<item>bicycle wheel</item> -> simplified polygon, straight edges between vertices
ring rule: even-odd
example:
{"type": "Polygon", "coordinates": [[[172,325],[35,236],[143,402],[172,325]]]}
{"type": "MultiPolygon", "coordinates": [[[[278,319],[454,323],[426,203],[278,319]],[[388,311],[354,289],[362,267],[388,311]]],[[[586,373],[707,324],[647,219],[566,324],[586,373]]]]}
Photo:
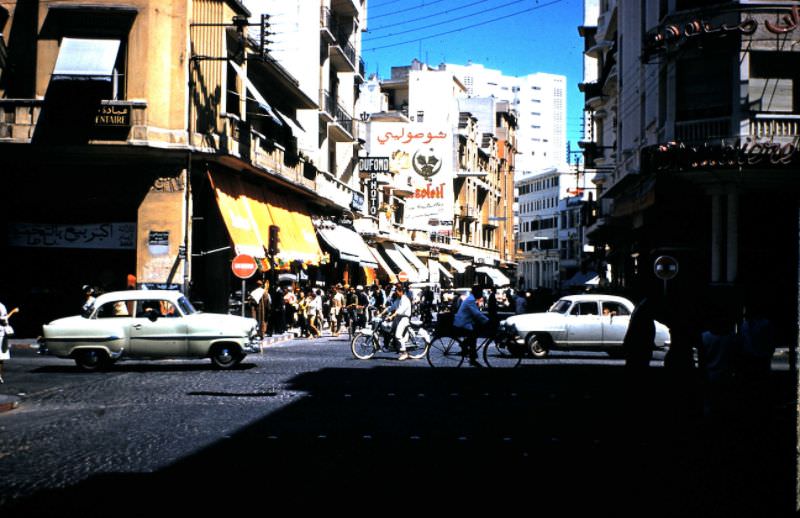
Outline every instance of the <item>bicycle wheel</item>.
{"type": "Polygon", "coordinates": [[[458,367],[464,362],[464,356],[460,341],[453,337],[441,336],[433,339],[428,347],[427,356],[428,363],[433,367],[458,367]]]}
{"type": "Polygon", "coordinates": [[[426,334],[422,334],[411,330],[409,330],[409,338],[406,347],[407,352],[412,359],[421,359],[427,355],[429,344],[429,340],[426,334]]]}
{"type": "Polygon", "coordinates": [[[489,337],[483,346],[483,358],[484,362],[488,367],[495,368],[510,368],[517,367],[520,363],[522,359],[522,348],[511,342],[505,341],[497,341],[489,337]]]}
{"type": "Polygon", "coordinates": [[[370,359],[374,356],[376,349],[374,346],[374,340],[373,336],[360,333],[354,336],[351,342],[351,349],[352,353],[357,359],[364,360],[370,359]]]}

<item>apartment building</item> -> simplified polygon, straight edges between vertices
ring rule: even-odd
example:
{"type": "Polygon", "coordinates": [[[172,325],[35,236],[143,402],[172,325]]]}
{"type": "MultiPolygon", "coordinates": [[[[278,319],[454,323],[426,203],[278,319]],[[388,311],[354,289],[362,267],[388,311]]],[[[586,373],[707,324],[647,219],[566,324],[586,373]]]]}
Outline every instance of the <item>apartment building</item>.
{"type": "Polygon", "coordinates": [[[579,29],[586,39],[586,54],[596,61],[596,80],[583,83],[587,112],[593,123],[592,139],[584,144],[586,166],[596,168],[599,198],[586,233],[598,251],[598,260],[609,265],[611,286],[641,294],[668,294],[694,304],[706,299],[706,309],[716,306],[734,316],[741,314],[741,308],[769,295],[775,318],[791,329],[796,325],[798,194],[800,183],[796,176],[798,136],[797,51],[790,41],[797,36],[798,2],[690,2],[678,0],[631,3],[600,0],[597,18],[579,29]],[[653,267],[660,256],[673,257],[679,266],[677,274],[665,284],[653,267]]]}
{"type": "Polygon", "coordinates": [[[229,294],[242,283],[231,274],[230,261],[235,254],[250,254],[258,260],[263,271],[316,271],[324,261],[311,215],[342,212],[332,197],[318,195],[316,158],[300,151],[298,125],[304,111],[318,110],[317,95],[307,96],[289,71],[274,60],[247,33],[251,13],[237,0],[147,1],[64,2],[5,2],[0,8],[0,32],[3,36],[0,66],[0,174],[7,196],[2,208],[3,234],[0,243],[9,274],[4,277],[4,297],[27,309],[18,321],[18,331],[34,337],[41,322],[77,312],[82,298],[81,285],[88,284],[103,290],[124,289],[131,274],[139,286],[180,288],[210,311],[227,311],[229,294]],[[269,258],[266,250],[272,225],[279,228],[279,253],[269,258]]]}

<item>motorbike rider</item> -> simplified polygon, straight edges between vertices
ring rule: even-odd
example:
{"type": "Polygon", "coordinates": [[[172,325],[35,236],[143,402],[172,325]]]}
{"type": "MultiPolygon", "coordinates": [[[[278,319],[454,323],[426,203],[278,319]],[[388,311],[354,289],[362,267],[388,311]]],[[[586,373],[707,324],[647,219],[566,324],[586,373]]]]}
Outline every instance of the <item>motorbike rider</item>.
{"type": "Polygon", "coordinates": [[[395,287],[395,295],[391,305],[381,312],[379,316],[389,313],[387,319],[392,321],[392,326],[391,333],[399,346],[400,355],[397,360],[404,361],[410,357],[406,351],[407,329],[410,324],[410,319],[412,312],[412,304],[406,293],[405,287],[399,282],[395,287]]]}

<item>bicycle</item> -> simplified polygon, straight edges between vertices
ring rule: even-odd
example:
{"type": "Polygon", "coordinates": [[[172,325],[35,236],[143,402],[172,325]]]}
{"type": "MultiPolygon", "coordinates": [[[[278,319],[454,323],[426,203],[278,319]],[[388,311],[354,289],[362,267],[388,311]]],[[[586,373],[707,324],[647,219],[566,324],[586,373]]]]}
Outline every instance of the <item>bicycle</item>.
{"type": "MultiPolygon", "coordinates": [[[[512,337],[504,334],[497,334],[479,338],[476,344],[476,354],[482,354],[483,361],[489,368],[514,368],[520,364],[524,355],[524,346],[517,344],[512,337]]],[[[431,367],[439,368],[448,367],[460,367],[468,356],[467,348],[462,346],[464,337],[451,336],[449,334],[435,337],[430,343],[426,357],[431,367]]]]}
{"type": "MultiPolygon", "coordinates": [[[[395,340],[391,332],[391,324],[380,317],[376,317],[371,320],[371,325],[360,330],[354,335],[351,341],[351,351],[355,358],[362,360],[371,359],[378,351],[398,353],[399,349],[395,346],[395,340]]],[[[426,356],[430,342],[430,337],[419,321],[411,321],[407,329],[406,351],[411,359],[420,359],[426,356]]]]}

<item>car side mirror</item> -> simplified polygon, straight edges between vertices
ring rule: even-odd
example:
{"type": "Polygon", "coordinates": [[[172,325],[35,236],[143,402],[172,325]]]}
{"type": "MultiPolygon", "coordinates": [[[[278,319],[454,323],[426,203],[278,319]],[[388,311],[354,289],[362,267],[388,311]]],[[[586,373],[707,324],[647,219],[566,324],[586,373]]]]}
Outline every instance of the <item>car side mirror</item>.
{"type": "Polygon", "coordinates": [[[151,322],[155,322],[159,317],[159,313],[155,310],[151,309],[147,311],[147,317],[151,322]]]}

